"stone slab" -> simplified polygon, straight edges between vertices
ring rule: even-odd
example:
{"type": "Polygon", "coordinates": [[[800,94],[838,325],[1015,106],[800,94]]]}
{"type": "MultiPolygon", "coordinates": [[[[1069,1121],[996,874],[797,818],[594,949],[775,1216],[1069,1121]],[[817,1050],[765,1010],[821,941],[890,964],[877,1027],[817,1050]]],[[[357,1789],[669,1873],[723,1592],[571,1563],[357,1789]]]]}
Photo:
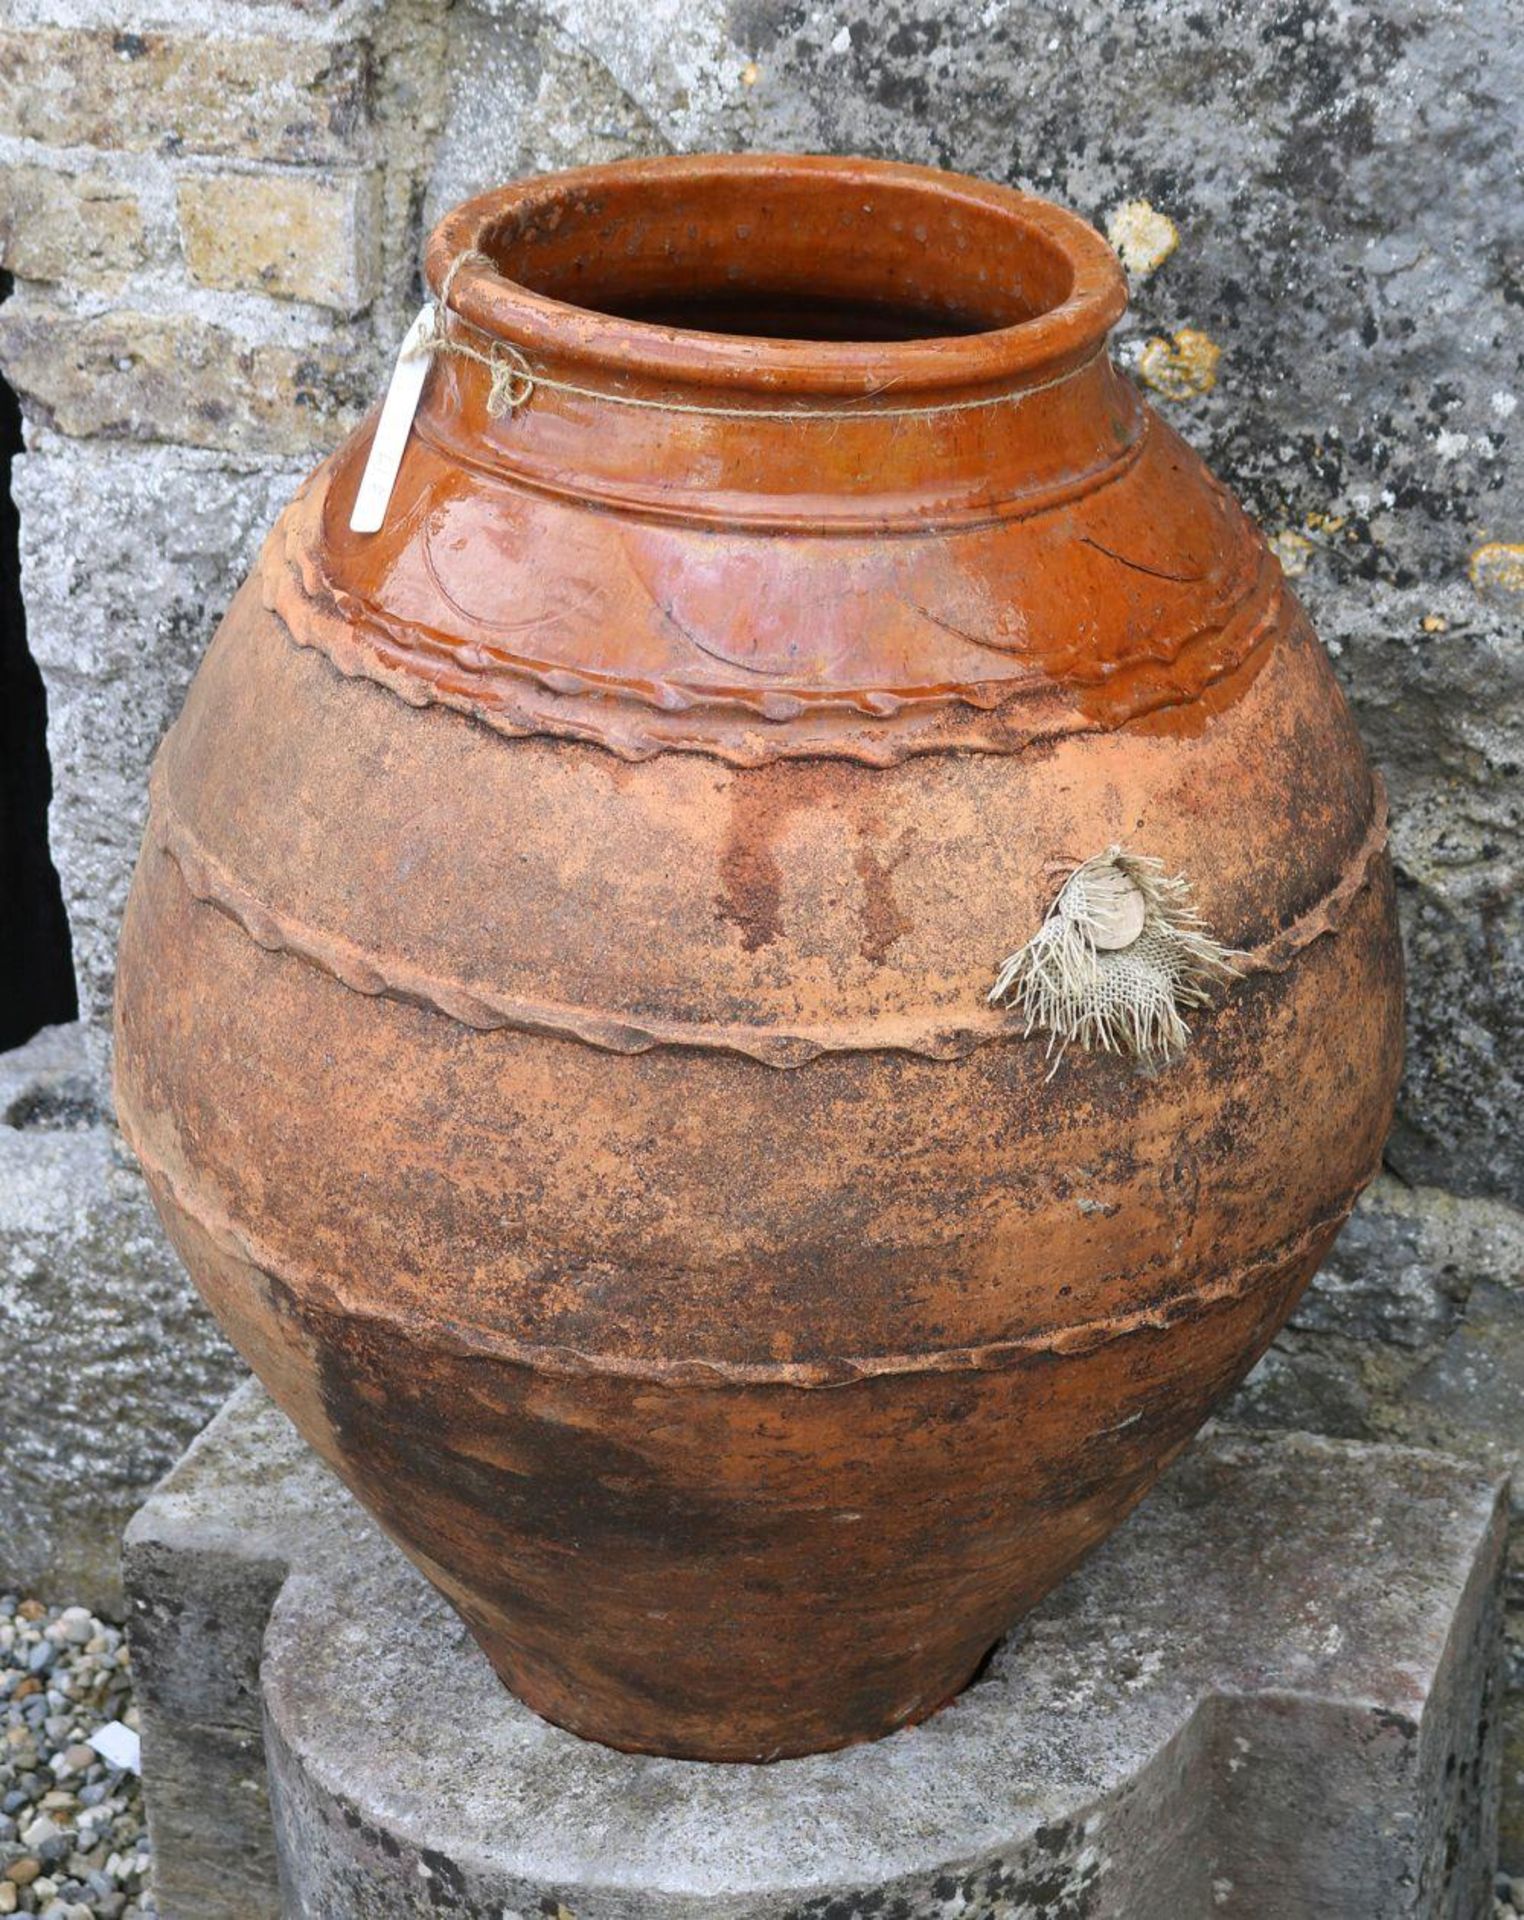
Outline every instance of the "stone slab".
{"type": "Polygon", "coordinates": [[[254,1380],[238,1388],[136,1515],[127,1529],[123,1557],[157,1899],[162,1920],[279,1920],[281,1909],[266,1778],[259,1678],[262,1643],[270,1612],[292,1566],[342,1565],[371,1526],[345,1490],[317,1461],[254,1380]]]}
{"type": "Polygon", "coordinates": [[[362,1920],[442,1913],[505,1920],[921,1920],[1033,1914],[1140,1919],[1472,1919],[1486,1908],[1496,1844],[1504,1484],[1493,1474],[1431,1453],[1286,1435],[1207,1433],[1131,1520],[996,1651],[979,1682],[927,1725],[848,1752],[760,1767],[712,1766],[617,1754],[550,1727],[502,1690],[454,1615],[349,1500],[255,1387],[242,1388],[132,1523],[127,1558],[160,1911],[166,1920],[362,1920]]]}
{"type": "MultiPolygon", "coordinates": [[[[49,753],[55,788],[49,819],[50,846],[68,910],[85,1039],[105,1107],[116,937],[146,818],[148,766],[222,613],[306,465],[162,445],[90,445],[34,429],[27,453],[15,462],[13,486],[21,517],[20,549],[29,645],[46,685],[49,753]]],[[[194,1340],[174,1358],[198,1356],[194,1340]]]]}
{"type": "Polygon", "coordinates": [[[78,1604],[115,1616],[122,1608],[121,1530],[150,1489],[242,1376],[242,1365],[211,1324],[183,1268],[164,1240],[142,1179],[105,1112],[80,1027],[47,1028],[22,1047],[0,1055],[0,1474],[0,1589],[78,1604]]]}

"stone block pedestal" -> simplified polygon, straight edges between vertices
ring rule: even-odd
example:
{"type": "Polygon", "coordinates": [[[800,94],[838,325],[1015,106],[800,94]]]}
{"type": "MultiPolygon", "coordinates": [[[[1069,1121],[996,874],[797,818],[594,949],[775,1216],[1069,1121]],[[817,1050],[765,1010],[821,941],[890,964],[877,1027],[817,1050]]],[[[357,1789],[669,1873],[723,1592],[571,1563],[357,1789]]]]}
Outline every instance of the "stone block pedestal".
{"type": "Polygon", "coordinates": [[[1234,1920],[1473,1920],[1487,1911],[1496,1838],[1503,1505],[1495,1479],[1439,1455],[1286,1436],[1207,1434],[1129,1522],[999,1648],[980,1681],[928,1724],[866,1747],[763,1767],[715,1766],[621,1755],[552,1728],[504,1692],[457,1620],[251,1387],[240,1390],[135,1519],[126,1542],[150,1819],[164,1920],[398,1920],[415,1915],[534,1920],[1008,1920],[1234,1920]]]}

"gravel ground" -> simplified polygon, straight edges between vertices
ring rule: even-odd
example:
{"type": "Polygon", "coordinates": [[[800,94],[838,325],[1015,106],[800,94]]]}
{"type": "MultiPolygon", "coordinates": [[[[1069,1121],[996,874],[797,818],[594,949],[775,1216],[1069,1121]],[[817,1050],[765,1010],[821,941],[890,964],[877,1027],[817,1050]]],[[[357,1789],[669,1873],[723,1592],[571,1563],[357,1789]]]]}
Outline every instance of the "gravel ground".
{"type": "Polygon", "coordinates": [[[4,1593],[0,1602],[0,1915],[35,1914],[46,1920],[146,1920],[158,1911],[146,1889],[149,1855],[134,1755],[137,1735],[124,1633],[77,1607],[59,1609],[4,1593]]]}

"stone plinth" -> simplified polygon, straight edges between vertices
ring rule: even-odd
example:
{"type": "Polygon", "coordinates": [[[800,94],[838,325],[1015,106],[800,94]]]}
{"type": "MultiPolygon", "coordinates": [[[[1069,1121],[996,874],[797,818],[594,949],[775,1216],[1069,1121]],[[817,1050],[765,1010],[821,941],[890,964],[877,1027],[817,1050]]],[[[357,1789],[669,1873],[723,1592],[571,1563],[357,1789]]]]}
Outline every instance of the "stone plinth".
{"type": "Polygon", "coordinates": [[[127,1559],[161,1913],[169,1920],[361,1920],[447,1914],[506,1920],[969,1920],[1030,1914],[1124,1920],[1395,1920],[1398,1915],[1470,1920],[1485,1909],[1496,1842],[1503,1490],[1487,1473],[1432,1454],[1287,1436],[1209,1434],[1177,1465],[1141,1510],[997,1650],[981,1680],[929,1724],[867,1747],[764,1767],[710,1766],[621,1755],[542,1722],[503,1691],[453,1615],[318,1465],[255,1388],[239,1392],[132,1523],[127,1559]]]}

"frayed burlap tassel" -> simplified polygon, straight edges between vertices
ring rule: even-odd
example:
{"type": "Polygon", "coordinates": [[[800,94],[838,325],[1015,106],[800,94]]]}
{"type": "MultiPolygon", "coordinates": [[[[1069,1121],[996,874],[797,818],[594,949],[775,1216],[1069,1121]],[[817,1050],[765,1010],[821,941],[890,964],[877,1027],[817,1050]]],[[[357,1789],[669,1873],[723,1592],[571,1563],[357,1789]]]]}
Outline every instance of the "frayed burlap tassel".
{"type": "Polygon", "coordinates": [[[1161,862],[1114,846],[1068,873],[1036,935],[1003,963],[989,998],[1025,1017],[1025,1033],[1046,1032],[1055,1070],[1069,1044],[1121,1054],[1145,1063],[1162,1064],[1180,1055],[1191,1037],[1181,1009],[1209,1004],[1212,986],[1236,973],[1230,954],[1209,935],[1191,905],[1191,888],[1184,876],[1166,876],[1161,862]]]}

